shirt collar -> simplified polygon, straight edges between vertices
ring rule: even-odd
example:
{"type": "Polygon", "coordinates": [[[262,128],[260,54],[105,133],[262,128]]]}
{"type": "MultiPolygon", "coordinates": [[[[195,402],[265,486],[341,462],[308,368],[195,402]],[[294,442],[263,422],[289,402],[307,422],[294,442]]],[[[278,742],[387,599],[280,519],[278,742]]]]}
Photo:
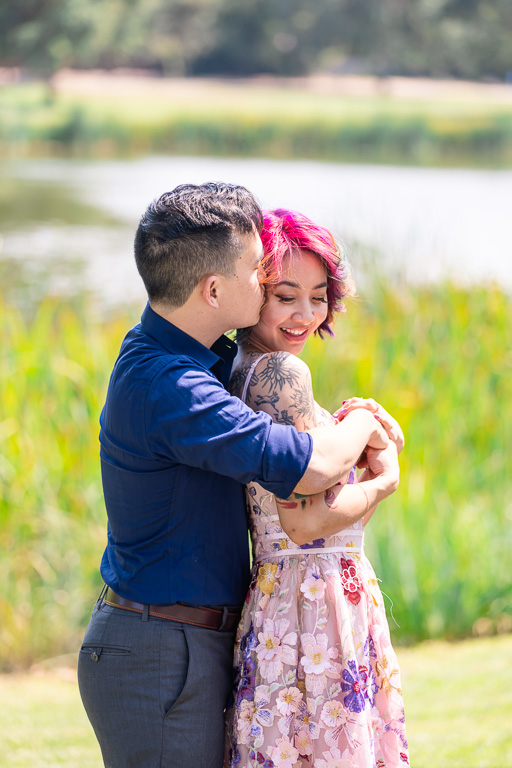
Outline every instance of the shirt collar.
{"type": "Polygon", "coordinates": [[[236,354],[236,344],[224,335],[213,343],[211,350],[159,315],[153,310],[148,302],[141,318],[141,326],[146,333],[156,340],[171,353],[184,355],[193,359],[207,369],[211,369],[216,363],[223,362],[227,363],[230,368],[236,354]]]}

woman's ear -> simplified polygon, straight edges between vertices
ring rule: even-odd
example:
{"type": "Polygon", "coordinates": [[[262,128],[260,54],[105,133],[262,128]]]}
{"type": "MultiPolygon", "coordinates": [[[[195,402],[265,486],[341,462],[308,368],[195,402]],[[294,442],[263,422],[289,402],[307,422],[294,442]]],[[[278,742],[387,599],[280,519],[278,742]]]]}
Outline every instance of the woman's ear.
{"type": "Polygon", "coordinates": [[[207,304],[213,308],[219,308],[219,285],[220,279],[218,275],[211,275],[204,279],[201,294],[203,298],[207,303],[207,304]]]}

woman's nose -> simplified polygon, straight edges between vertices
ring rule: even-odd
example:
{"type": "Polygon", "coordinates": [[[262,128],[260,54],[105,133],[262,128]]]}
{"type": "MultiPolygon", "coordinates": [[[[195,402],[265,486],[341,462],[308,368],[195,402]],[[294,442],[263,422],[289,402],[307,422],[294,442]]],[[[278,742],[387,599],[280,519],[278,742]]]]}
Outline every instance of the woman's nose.
{"type": "Polygon", "coordinates": [[[305,324],[309,323],[314,319],[314,315],[313,310],[309,302],[304,302],[298,307],[294,313],[293,317],[299,322],[299,321],[305,324]]]}

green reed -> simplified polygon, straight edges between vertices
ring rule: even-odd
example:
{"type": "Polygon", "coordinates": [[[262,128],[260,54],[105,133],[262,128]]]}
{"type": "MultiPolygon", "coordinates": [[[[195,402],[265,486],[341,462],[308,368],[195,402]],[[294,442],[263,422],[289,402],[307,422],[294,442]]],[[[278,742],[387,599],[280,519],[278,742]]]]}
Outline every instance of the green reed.
{"type": "Polygon", "coordinates": [[[27,322],[13,306],[0,306],[4,330],[4,342],[0,365],[0,438],[2,445],[0,460],[0,584],[0,669],[29,663],[33,658],[69,651],[78,641],[78,630],[86,621],[95,589],[99,589],[98,565],[105,538],[105,520],[98,459],[98,419],[108,381],[109,371],[129,322],[126,318],[112,319],[102,326],[85,309],[49,301],[39,306],[33,321],[27,322]]]}
{"type": "Polygon", "coordinates": [[[313,371],[317,399],[333,409],[348,395],[373,396],[395,415],[404,428],[407,445],[401,457],[401,484],[399,490],[378,509],[367,529],[367,549],[383,587],[395,603],[394,613],[399,625],[394,634],[403,641],[442,636],[450,638],[475,631],[512,628],[512,589],[510,575],[510,554],[512,550],[512,500],[510,491],[512,418],[512,306],[509,298],[496,286],[465,289],[446,284],[414,289],[377,286],[364,298],[349,302],[348,313],[337,320],[338,335],[335,343],[314,342],[305,355],[313,371]]]}
{"type": "Polygon", "coordinates": [[[141,95],[139,90],[134,97],[76,96],[54,93],[41,85],[28,83],[0,88],[0,156],[16,156],[20,154],[60,154],[117,156],[154,153],[193,155],[293,158],[430,166],[499,167],[512,166],[512,111],[509,105],[477,101],[396,99],[384,93],[370,97],[355,97],[267,85],[263,86],[213,82],[197,84],[192,78],[189,89],[160,95],[141,95]]]}
{"type": "MultiPolygon", "coordinates": [[[[382,402],[402,423],[408,441],[401,458],[402,476],[399,492],[381,505],[368,527],[368,551],[384,591],[393,599],[397,641],[409,642],[427,637],[467,635],[474,627],[501,630],[511,626],[510,555],[512,546],[511,453],[512,307],[508,296],[499,287],[458,288],[449,284],[418,288],[377,284],[362,297],[349,301],[348,312],[338,318],[336,340],[312,340],[304,355],[312,369],[317,401],[334,410],[349,394],[372,396],[382,402]]],[[[27,321],[13,305],[0,305],[4,341],[0,365],[0,584],[0,669],[28,665],[33,659],[76,649],[99,585],[98,566],[107,533],[99,470],[98,421],[112,365],[126,330],[138,320],[138,311],[120,311],[116,316],[100,320],[86,300],[72,304],[46,300],[27,321]]]]}

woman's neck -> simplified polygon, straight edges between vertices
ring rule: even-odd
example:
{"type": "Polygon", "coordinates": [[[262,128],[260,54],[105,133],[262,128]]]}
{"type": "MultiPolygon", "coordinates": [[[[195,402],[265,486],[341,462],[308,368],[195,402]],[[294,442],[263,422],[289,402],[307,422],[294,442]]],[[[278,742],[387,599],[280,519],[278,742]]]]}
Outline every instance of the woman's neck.
{"type": "Polygon", "coordinates": [[[242,353],[248,355],[252,353],[270,353],[276,351],[270,348],[257,340],[251,339],[241,345],[242,353]]]}

